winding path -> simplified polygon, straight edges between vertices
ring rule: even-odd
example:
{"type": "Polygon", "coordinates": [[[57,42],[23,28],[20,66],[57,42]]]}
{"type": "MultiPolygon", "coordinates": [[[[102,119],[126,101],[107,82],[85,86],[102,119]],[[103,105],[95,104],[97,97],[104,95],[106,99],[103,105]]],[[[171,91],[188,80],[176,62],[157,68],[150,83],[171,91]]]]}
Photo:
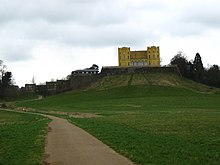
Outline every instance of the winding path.
{"type": "Polygon", "coordinates": [[[132,165],[132,162],[126,158],[120,155],[104,144],[83,130],[69,123],[67,120],[51,116],[47,116],[53,120],[49,125],[49,130],[47,140],[46,151],[45,164],[48,165],[132,165]]]}

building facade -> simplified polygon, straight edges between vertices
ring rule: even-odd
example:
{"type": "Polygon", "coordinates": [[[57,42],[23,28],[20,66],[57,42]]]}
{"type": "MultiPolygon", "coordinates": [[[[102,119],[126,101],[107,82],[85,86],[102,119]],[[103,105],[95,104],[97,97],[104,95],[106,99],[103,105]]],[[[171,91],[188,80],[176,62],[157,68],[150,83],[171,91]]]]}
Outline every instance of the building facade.
{"type": "Polygon", "coordinates": [[[98,75],[99,69],[98,65],[94,64],[93,63],[92,67],[81,70],[78,70],[72,71],[72,75],[78,75],[76,76],[81,75],[98,75]]]}
{"type": "Polygon", "coordinates": [[[35,92],[36,90],[36,84],[25,84],[25,91],[30,92],[35,92]]]}
{"type": "Polygon", "coordinates": [[[120,67],[137,66],[160,66],[160,51],[158,46],[150,46],[152,47],[147,47],[147,50],[133,51],[130,50],[130,47],[126,47],[118,48],[118,59],[119,65],[120,67]]]}
{"type": "Polygon", "coordinates": [[[55,92],[57,87],[57,83],[55,82],[46,82],[46,88],[48,92],[55,92]]]}

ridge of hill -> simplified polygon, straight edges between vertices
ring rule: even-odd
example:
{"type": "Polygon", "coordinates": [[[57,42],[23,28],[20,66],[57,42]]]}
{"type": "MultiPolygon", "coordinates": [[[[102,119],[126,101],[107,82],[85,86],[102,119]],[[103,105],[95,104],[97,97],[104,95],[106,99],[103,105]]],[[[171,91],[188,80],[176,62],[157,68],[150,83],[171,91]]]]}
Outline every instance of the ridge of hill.
{"type": "Polygon", "coordinates": [[[89,87],[86,89],[89,90],[93,89],[98,90],[102,90],[115,88],[119,87],[130,86],[140,85],[155,86],[167,86],[183,88],[189,89],[195,91],[209,93],[214,93],[219,92],[219,89],[195,82],[191,80],[187,79],[175,74],[169,73],[144,73],[142,74],[126,74],[110,76],[107,76],[100,79],[89,87]]]}

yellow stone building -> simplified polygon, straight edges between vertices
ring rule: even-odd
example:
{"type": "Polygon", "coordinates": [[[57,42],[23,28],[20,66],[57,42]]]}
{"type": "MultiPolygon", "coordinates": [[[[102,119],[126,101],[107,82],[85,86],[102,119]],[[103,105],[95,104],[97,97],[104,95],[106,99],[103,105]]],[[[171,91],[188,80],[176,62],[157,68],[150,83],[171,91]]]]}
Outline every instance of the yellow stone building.
{"type": "Polygon", "coordinates": [[[130,50],[130,47],[126,47],[118,48],[118,56],[119,66],[123,67],[134,66],[160,66],[160,52],[159,47],[153,46],[149,47],[147,47],[147,50],[133,51],[130,50]]]}

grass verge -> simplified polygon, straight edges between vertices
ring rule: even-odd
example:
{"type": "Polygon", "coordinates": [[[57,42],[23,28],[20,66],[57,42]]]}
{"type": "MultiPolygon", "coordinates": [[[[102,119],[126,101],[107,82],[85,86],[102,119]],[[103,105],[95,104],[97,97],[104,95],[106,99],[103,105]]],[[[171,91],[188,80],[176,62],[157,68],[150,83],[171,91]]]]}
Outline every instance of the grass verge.
{"type": "Polygon", "coordinates": [[[45,138],[47,131],[47,126],[49,122],[49,119],[39,116],[40,115],[25,114],[0,110],[0,165],[39,165],[43,164],[44,149],[45,143],[45,138]]]}

